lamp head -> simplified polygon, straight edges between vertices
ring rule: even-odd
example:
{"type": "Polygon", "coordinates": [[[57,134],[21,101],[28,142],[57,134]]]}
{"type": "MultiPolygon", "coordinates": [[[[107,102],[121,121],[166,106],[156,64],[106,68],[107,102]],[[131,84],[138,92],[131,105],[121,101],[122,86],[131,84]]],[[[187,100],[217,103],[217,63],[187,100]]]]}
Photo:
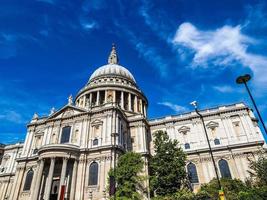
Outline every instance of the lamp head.
{"type": "Polygon", "coordinates": [[[248,74],[244,74],[246,75],[240,76],[236,79],[236,83],[238,84],[242,84],[248,82],[251,78],[252,77],[248,74]]]}
{"type": "Polygon", "coordinates": [[[194,106],[195,109],[197,109],[197,101],[194,101],[190,103],[193,107],[194,106]]]}

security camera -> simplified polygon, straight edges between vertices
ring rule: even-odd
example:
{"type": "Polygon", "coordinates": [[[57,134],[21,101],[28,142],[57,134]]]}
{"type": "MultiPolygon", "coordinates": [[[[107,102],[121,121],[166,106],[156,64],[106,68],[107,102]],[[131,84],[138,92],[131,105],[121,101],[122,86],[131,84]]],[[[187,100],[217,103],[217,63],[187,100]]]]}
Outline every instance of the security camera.
{"type": "Polygon", "coordinates": [[[189,103],[196,108],[197,108],[197,101],[192,101],[194,102],[189,103]]]}

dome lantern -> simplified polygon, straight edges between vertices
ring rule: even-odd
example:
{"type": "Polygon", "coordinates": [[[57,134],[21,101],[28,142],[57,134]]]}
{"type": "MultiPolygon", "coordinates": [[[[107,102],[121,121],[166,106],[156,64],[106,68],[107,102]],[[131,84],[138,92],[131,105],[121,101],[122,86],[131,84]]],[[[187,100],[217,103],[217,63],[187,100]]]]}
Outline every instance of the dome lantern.
{"type": "Polygon", "coordinates": [[[113,42],[112,47],[112,49],[108,59],[108,64],[118,64],[119,59],[118,58],[116,51],[115,45],[113,42]]]}

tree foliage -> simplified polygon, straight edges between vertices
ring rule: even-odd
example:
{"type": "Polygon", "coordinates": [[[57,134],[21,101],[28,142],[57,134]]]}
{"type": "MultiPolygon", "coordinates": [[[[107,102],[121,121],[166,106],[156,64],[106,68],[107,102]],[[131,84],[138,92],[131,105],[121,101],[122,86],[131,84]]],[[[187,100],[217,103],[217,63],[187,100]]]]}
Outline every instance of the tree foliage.
{"type": "Polygon", "coordinates": [[[264,155],[260,155],[257,161],[250,161],[250,169],[249,171],[252,181],[254,181],[255,184],[259,186],[267,186],[267,159],[264,155]]]}
{"type": "Polygon", "coordinates": [[[163,195],[168,195],[173,194],[178,191],[181,187],[183,181],[186,177],[185,165],[186,155],[178,145],[178,140],[170,140],[170,139],[166,132],[160,131],[154,132],[154,145],[155,155],[151,158],[150,163],[150,183],[151,189],[153,193],[160,196],[163,195]]]}
{"type": "MultiPolygon", "coordinates": [[[[238,199],[238,196],[239,192],[244,191],[245,191],[249,188],[240,180],[236,179],[221,179],[221,184],[224,190],[226,198],[228,200],[228,199],[233,200],[238,199]]],[[[217,179],[213,179],[207,184],[203,184],[200,189],[201,192],[205,192],[209,194],[212,200],[214,199],[215,200],[219,199],[218,192],[218,184],[217,179]]]]}
{"type": "Polygon", "coordinates": [[[185,188],[184,188],[171,195],[163,196],[158,196],[153,198],[153,200],[207,200],[211,199],[209,194],[205,192],[199,192],[196,194],[189,190],[185,188]]]}
{"type": "Polygon", "coordinates": [[[109,173],[110,176],[115,176],[116,184],[117,184],[116,189],[116,199],[119,200],[141,200],[142,198],[140,194],[139,195],[138,190],[142,189],[142,182],[144,181],[144,177],[140,175],[142,171],[144,163],[142,158],[140,154],[132,152],[128,152],[119,157],[117,166],[116,166],[115,170],[111,169],[109,173]]]}

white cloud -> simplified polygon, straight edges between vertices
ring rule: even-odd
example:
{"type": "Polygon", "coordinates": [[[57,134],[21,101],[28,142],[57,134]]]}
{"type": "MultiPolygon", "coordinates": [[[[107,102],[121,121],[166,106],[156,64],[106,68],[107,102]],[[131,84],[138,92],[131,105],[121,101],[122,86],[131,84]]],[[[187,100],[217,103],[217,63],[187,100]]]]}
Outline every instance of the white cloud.
{"type": "Polygon", "coordinates": [[[246,8],[247,14],[248,12],[247,17],[244,23],[243,27],[249,30],[251,30],[256,29],[254,30],[265,29],[267,26],[267,15],[265,11],[266,7],[266,3],[262,1],[262,2],[259,3],[255,5],[248,5],[246,8]]]}
{"type": "Polygon", "coordinates": [[[178,113],[187,111],[187,108],[176,104],[174,104],[170,102],[158,102],[159,105],[163,105],[170,108],[171,109],[178,113]]]}
{"type": "Polygon", "coordinates": [[[7,111],[0,115],[0,119],[2,120],[6,120],[14,123],[21,124],[19,123],[24,123],[24,120],[23,120],[21,115],[20,114],[16,112],[11,110],[12,111],[7,111]]]}
{"type": "Polygon", "coordinates": [[[213,86],[213,90],[214,89],[220,92],[225,93],[231,93],[235,91],[235,89],[233,87],[225,85],[221,85],[223,86],[213,86]]]}
{"type": "Polygon", "coordinates": [[[157,68],[160,72],[162,77],[166,77],[167,73],[167,67],[166,63],[163,59],[159,54],[156,49],[141,42],[137,42],[136,44],[135,42],[135,47],[138,52],[153,66],[157,68]]]}
{"type": "Polygon", "coordinates": [[[222,27],[215,30],[203,31],[196,28],[193,24],[189,23],[184,23],[179,26],[173,39],[172,44],[178,49],[181,47],[185,47],[193,51],[192,67],[207,67],[211,64],[218,66],[227,66],[239,63],[245,67],[249,67],[253,72],[255,76],[255,83],[259,86],[266,85],[267,81],[267,57],[261,55],[255,54],[248,52],[248,47],[254,45],[258,44],[258,41],[253,38],[247,36],[242,33],[240,25],[235,27],[226,25],[222,27]]]}
{"type": "Polygon", "coordinates": [[[83,29],[88,31],[89,30],[93,30],[91,29],[97,28],[98,25],[97,24],[95,21],[91,21],[89,22],[85,21],[81,21],[81,25],[83,29]]]}
{"type": "Polygon", "coordinates": [[[143,18],[145,23],[153,32],[153,34],[157,35],[160,38],[164,41],[169,42],[169,38],[170,34],[168,27],[170,25],[166,22],[169,22],[163,19],[168,19],[169,15],[165,12],[162,10],[155,10],[153,4],[156,3],[152,1],[142,0],[141,3],[141,5],[138,11],[139,15],[143,18]]]}
{"type": "Polygon", "coordinates": [[[126,34],[127,38],[129,38],[130,43],[132,44],[141,57],[142,57],[155,69],[160,72],[161,77],[166,78],[167,78],[167,73],[168,61],[161,56],[158,49],[153,46],[147,44],[146,41],[142,40],[135,32],[131,31],[131,28],[120,23],[115,21],[114,23],[119,30],[120,28],[120,30],[119,34],[123,33],[126,34]]]}

